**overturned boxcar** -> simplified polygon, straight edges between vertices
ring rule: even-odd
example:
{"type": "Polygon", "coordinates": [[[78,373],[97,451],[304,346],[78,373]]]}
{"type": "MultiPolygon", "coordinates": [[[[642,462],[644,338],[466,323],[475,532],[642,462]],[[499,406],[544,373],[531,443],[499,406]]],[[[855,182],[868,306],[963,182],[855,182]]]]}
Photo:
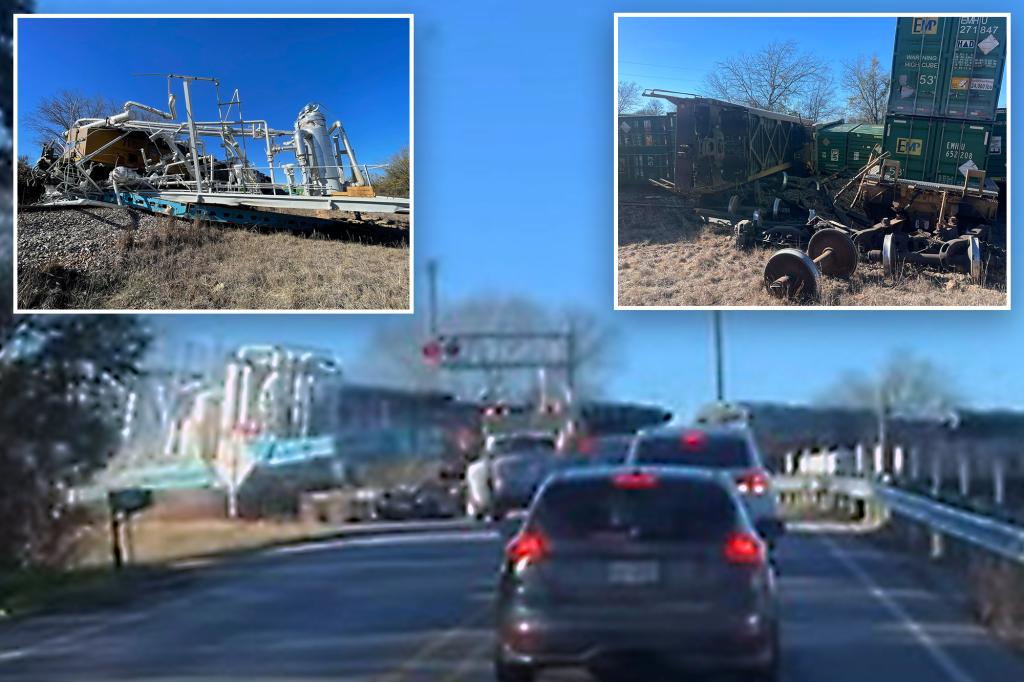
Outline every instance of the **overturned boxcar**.
{"type": "Polygon", "coordinates": [[[688,194],[709,194],[729,191],[743,184],[785,171],[800,175],[807,171],[813,128],[799,117],[756,109],[719,100],[662,90],[646,90],[644,96],[666,99],[677,107],[674,146],[674,180],[668,184],[676,191],[688,194]]]}

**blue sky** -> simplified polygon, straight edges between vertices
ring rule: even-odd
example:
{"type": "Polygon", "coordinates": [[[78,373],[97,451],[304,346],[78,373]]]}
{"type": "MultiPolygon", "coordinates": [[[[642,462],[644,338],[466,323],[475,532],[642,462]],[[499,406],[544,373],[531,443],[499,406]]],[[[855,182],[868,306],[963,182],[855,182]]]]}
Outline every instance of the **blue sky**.
{"type": "MultiPolygon", "coordinates": [[[[238,87],[246,118],[268,120],[272,127],[290,131],[301,108],[309,102],[320,102],[329,123],[341,118],[361,164],[382,163],[409,143],[409,53],[408,22],[403,19],[179,19],[32,19],[22,22],[19,28],[19,153],[36,158],[40,140],[25,126],[25,118],[44,99],[63,89],[104,96],[119,106],[130,99],[167,110],[167,78],[137,76],[150,73],[201,76],[219,78],[221,101],[228,101],[238,87]]],[[[212,84],[197,82],[192,87],[193,112],[198,120],[217,120],[216,91],[212,84]]],[[[251,162],[265,169],[267,162],[262,142],[247,142],[251,162]]],[[[181,81],[173,81],[171,90],[177,95],[179,120],[185,120],[181,81]]]]}
{"type": "MultiPolygon", "coordinates": [[[[677,18],[637,18],[623,17],[619,27],[619,80],[637,82],[642,88],[656,88],[703,94],[706,75],[714,70],[715,63],[739,53],[752,53],[772,41],[784,42],[790,40],[796,43],[800,52],[810,54],[829,66],[834,77],[839,81],[842,63],[860,57],[877,56],[885,72],[891,68],[896,19],[892,17],[766,17],[728,18],[699,17],[677,18]]],[[[1005,74],[999,106],[1006,106],[1005,74]]]]}
{"type": "MultiPolygon", "coordinates": [[[[576,3],[409,0],[369,2],[295,0],[289,3],[248,0],[248,12],[415,12],[415,128],[417,309],[425,307],[424,270],[429,257],[441,258],[443,295],[449,299],[490,292],[521,294],[562,306],[575,305],[593,310],[618,330],[622,368],[612,377],[611,388],[618,397],[661,401],[685,413],[707,400],[712,386],[708,361],[709,315],[701,312],[612,312],[613,49],[613,11],[763,11],[763,3],[600,0],[576,3]]],[[[938,312],[776,311],[727,313],[728,393],[734,397],[798,401],[811,399],[846,369],[880,366],[898,349],[909,349],[937,363],[979,403],[1024,406],[1024,318],[1017,312],[938,312]]],[[[205,343],[294,342],[336,349],[355,374],[374,326],[388,322],[382,316],[185,316],[162,317],[157,322],[177,339],[192,338],[205,343]]],[[[90,7],[115,11],[233,11],[237,4],[210,0],[169,2],[91,2],[90,7]]],[[[934,1],[904,3],[899,9],[907,11],[961,11],[962,3],[934,1]]],[[[818,11],[821,2],[776,2],[771,8],[780,11],[818,11]]],[[[41,9],[81,12],[81,2],[40,2],[41,9]]],[[[861,1],[851,11],[891,11],[892,3],[861,1]]],[[[971,6],[976,11],[1005,11],[1005,4],[982,2],[971,6]]],[[[1010,106],[1016,130],[1022,109],[1016,101],[1010,106]]],[[[1013,222],[1020,224],[1021,201],[1013,205],[1013,222]]],[[[1014,18],[1014,34],[1024,35],[1018,18],[1014,18]]],[[[1016,53],[1013,71],[1024,74],[1016,53]]],[[[1017,285],[1014,298],[1019,308],[1022,289],[1017,285]]]]}

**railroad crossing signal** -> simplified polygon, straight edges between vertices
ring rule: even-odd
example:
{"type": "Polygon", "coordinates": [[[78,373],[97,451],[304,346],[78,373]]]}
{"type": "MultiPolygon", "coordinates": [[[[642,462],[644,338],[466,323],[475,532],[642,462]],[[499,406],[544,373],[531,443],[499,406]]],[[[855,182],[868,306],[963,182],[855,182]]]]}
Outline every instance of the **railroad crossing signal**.
{"type": "Polygon", "coordinates": [[[422,355],[426,363],[432,365],[436,366],[448,361],[454,360],[459,356],[461,349],[461,345],[457,337],[448,337],[440,336],[426,342],[422,348],[422,355]]]}

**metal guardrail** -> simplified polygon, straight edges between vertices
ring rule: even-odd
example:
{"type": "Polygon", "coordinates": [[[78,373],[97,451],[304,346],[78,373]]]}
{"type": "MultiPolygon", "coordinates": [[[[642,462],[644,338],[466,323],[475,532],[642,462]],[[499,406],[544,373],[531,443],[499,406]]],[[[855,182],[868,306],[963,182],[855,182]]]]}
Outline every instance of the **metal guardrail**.
{"type": "Polygon", "coordinates": [[[910,518],[942,533],[980,547],[995,554],[1019,563],[1024,563],[1024,528],[993,519],[984,515],[963,510],[942,502],[914,493],[910,493],[885,485],[874,485],[876,496],[894,513],[910,518]]]}
{"type": "Polygon", "coordinates": [[[828,494],[859,501],[878,500],[890,513],[916,521],[935,531],[958,539],[1015,562],[1024,564],[1024,527],[998,520],[984,514],[965,510],[918,493],[904,491],[883,482],[853,477],[795,476],[778,475],[772,478],[775,490],[784,495],[804,492],[828,494]]]}

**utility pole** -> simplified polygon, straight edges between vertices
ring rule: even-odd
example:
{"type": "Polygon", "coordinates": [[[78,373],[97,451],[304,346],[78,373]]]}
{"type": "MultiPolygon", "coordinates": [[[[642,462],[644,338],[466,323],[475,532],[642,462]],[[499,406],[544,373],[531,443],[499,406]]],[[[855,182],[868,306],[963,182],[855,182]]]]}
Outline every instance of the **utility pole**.
{"type": "Polygon", "coordinates": [[[427,264],[428,286],[428,310],[429,332],[432,339],[438,337],[438,299],[437,284],[438,264],[436,259],[430,259],[427,264]]]}
{"type": "Polygon", "coordinates": [[[568,332],[565,339],[566,347],[566,387],[569,394],[569,400],[575,403],[576,397],[576,331],[574,322],[570,322],[568,332]]]}
{"type": "Polygon", "coordinates": [[[721,315],[721,311],[715,309],[712,313],[713,352],[714,356],[715,388],[716,403],[723,403],[725,398],[724,385],[723,358],[722,338],[721,315]]]}

